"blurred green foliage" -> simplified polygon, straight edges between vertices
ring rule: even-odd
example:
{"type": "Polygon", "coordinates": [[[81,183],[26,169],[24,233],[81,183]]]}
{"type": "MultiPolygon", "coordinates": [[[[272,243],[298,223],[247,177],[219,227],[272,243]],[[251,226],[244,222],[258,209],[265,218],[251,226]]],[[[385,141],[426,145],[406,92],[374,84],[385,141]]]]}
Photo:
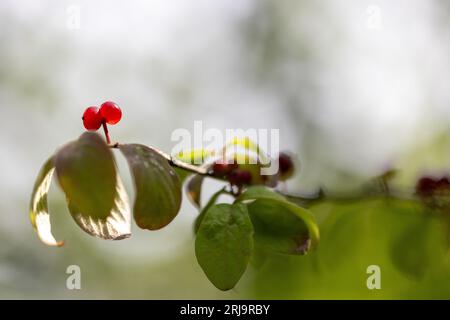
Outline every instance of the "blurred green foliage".
{"type": "Polygon", "coordinates": [[[414,201],[385,198],[374,198],[359,201],[337,202],[324,202],[311,207],[312,212],[317,216],[321,233],[321,240],[318,249],[305,257],[295,257],[279,255],[270,255],[262,265],[253,283],[253,291],[258,298],[321,299],[409,299],[450,298],[450,269],[448,250],[445,240],[444,229],[438,218],[428,211],[420,204],[414,201]],[[380,266],[381,273],[381,289],[369,290],[366,283],[368,277],[367,268],[372,265],[380,266]]]}

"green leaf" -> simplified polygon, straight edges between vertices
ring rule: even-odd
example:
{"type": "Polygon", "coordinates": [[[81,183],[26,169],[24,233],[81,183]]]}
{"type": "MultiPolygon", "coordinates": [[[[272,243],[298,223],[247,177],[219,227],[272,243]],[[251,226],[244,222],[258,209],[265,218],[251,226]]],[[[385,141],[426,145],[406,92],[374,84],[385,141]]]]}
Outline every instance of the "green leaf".
{"type": "Polygon", "coordinates": [[[272,199],[276,200],[287,201],[285,197],[280,194],[273,191],[263,186],[253,186],[249,187],[238,197],[236,201],[240,202],[249,200],[262,199],[272,199]]]}
{"type": "Polygon", "coordinates": [[[207,211],[198,231],[195,246],[196,256],[199,263],[209,280],[220,290],[228,290],[234,287],[241,277],[247,268],[253,247],[253,229],[245,204],[219,204],[212,207],[207,211]]]}
{"type": "Polygon", "coordinates": [[[194,231],[196,234],[204,217],[206,213],[209,209],[211,207],[216,203],[220,195],[221,195],[225,193],[225,189],[223,188],[212,195],[208,202],[205,206],[201,211],[195,221],[194,226],[194,231]]]}
{"type": "Polygon", "coordinates": [[[131,235],[130,228],[131,223],[129,203],[127,194],[117,173],[113,155],[106,143],[98,134],[86,131],[79,139],[64,146],[55,156],[55,166],[59,182],[66,196],[70,213],[78,225],[87,233],[98,238],[110,240],[118,240],[127,238],[131,235]]]}
{"type": "MultiPolygon", "coordinates": [[[[202,207],[201,206],[201,195],[202,185],[204,180],[204,176],[202,175],[197,174],[190,178],[187,184],[186,185],[186,189],[188,198],[192,204],[198,208],[202,207]]],[[[210,169],[212,165],[208,163],[209,164],[204,164],[200,166],[200,168],[208,170],[210,169]]]]}
{"type": "Polygon", "coordinates": [[[188,199],[190,200],[192,204],[199,208],[201,207],[201,191],[204,178],[202,175],[194,175],[187,183],[186,187],[188,199]]]}
{"type": "Polygon", "coordinates": [[[134,217],[138,226],[143,229],[155,230],[163,227],[170,223],[176,216],[180,208],[181,202],[181,184],[177,175],[166,159],[156,151],[146,146],[137,144],[126,144],[119,147],[128,162],[134,181],[136,192],[134,207],[134,217]]]}
{"type": "Polygon", "coordinates": [[[269,250],[285,254],[305,254],[310,248],[314,248],[319,243],[319,230],[313,216],[309,211],[286,200],[283,196],[264,187],[258,186],[254,186],[249,188],[238,197],[237,202],[254,200],[248,204],[248,209],[255,231],[255,240],[258,245],[269,250]]]}
{"type": "Polygon", "coordinates": [[[113,208],[116,194],[116,169],[113,155],[106,143],[97,133],[87,132],[81,135],[79,139],[66,145],[58,151],[55,157],[55,167],[59,183],[65,194],[70,207],[87,218],[100,219],[106,219],[113,208]]]}
{"type": "Polygon", "coordinates": [[[65,243],[62,241],[56,241],[51,232],[50,216],[48,210],[47,196],[51,183],[52,177],[54,172],[53,157],[52,157],[46,161],[39,173],[34,186],[31,197],[29,214],[31,222],[40,240],[44,243],[50,246],[61,246],[65,243]]]}
{"type": "Polygon", "coordinates": [[[174,166],[174,170],[178,176],[180,181],[180,183],[184,183],[184,182],[188,177],[192,175],[192,173],[191,172],[181,168],[175,167],[174,166]]]}
{"type": "Polygon", "coordinates": [[[312,217],[307,210],[287,202],[271,199],[260,199],[248,204],[248,209],[255,231],[255,242],[262,248],[279,253],[286,254],[305,254],[311,247],[316,245],[318,241],[318,229],[312,219],[312,217]]]}

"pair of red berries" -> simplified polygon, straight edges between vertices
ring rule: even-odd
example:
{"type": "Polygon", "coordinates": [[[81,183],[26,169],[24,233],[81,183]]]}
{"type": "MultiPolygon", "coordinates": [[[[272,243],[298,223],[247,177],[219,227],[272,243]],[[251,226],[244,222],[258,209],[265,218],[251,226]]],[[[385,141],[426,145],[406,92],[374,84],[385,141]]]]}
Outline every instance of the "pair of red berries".
{"type": "Polygon", "coordinates": [[[121,120],[122,114],[121,110],[117,104],[111,101],[106,101],[99,108],[94,106],[89,107],[85,110],[82,118],[84,127],[88,130],[97,130],[101,127],[103,123],[113,125],[117,123],[121,120]]]}

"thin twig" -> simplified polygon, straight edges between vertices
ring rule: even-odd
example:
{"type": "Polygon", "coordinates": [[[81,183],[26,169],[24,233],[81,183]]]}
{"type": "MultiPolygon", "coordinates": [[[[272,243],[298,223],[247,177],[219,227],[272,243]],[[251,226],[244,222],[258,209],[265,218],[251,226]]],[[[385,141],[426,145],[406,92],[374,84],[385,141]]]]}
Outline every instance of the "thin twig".
{"type": "MultiPolygon", "coordinates": [[[[160,150],[153,147],[148,147],[150,148],[158,153],[162,156],[168,161],[171,166],[177,167],[193,173],[213,178],[217,178],[216,175],[215,177],[211,171],[210,171],[205,167],[198,166],[187,163],[184,162],[160,150]]],[[[119,148],[120,144],[117,142],[112,144],[110,143],[108,144],[110,148],[119,148]]]]}
{"type": "Polygon", "coordinates": [[[382,198],[389,199],[412,200],[417,200],[414,196],[408,193],[399,191],[393,192],[392,191],[388,192],[384,190],[376,190],[361,192],[354,194],[325,194],[322,190],[317,193],[313,195],[304,195],[294,194],[283,192],[277,190],[277,192],[284,196],[289,200],[298,204],[305,207],[308,207],[324,200],[342,203],[354,202],[363,199],[377,199],[382,198]]]}
{"type": "MultiPolygon", "coordinates": [[[[274,190],[285,197],[289,200],[302,206],[307,207],[312,205],[325,199],[340,202],[344,202],[355,201],[364,198],[374,198],[378,197],[395,198],[407,200],[413,199],[412,195],[392,191],[388,189],[387,190],[363,192],[355,195],[336,195],[329,194],[325,195],[322,189],[315,194],[303,195],[297,194],[293,194],[279,190],[274,190]]],[[[148,147],[157,152],[168,161],[171,166],[183,169],[192,173],[224,181],[222,178],[215,176],[211,170],[204,166],[198,166],[187,163],[180,160],[160,150],[153,147],[148,147]]],[[[120,149],[120,144],[117,142],[115,143],[107,143],[110,148],[120,149]]]]}

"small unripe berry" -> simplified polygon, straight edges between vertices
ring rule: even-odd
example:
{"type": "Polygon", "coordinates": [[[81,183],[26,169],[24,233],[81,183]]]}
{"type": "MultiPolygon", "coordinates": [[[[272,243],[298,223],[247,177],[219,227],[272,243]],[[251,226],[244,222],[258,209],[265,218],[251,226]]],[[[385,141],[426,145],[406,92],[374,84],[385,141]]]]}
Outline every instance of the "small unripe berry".
{"type": "Polygon", "coordinates": [[[292,176],[294,172],[294,164],[292,159],[291,156],[285,153],[281,152],[278,159],[279,163],[280,180],[286,180],[292,176]]]}
{"type": "Polygon", "coordinates": [[[113,125],[117,123],[121,120],[122,115],[122,111],[121,110],[117,104],[111,101],[105,101],[100,107],[100,113],[103,118],[107,124],[113,125]]]}
{"type": "Polygon", "coordinates": [[[82,118],[84,127],[88,130],[92,130],[94,131],[99,129],[102,124],[102,116],[100,115],[99,108],[95,107],[96,106],[92,106],[87,108],[83,114],[82,118]]]}

